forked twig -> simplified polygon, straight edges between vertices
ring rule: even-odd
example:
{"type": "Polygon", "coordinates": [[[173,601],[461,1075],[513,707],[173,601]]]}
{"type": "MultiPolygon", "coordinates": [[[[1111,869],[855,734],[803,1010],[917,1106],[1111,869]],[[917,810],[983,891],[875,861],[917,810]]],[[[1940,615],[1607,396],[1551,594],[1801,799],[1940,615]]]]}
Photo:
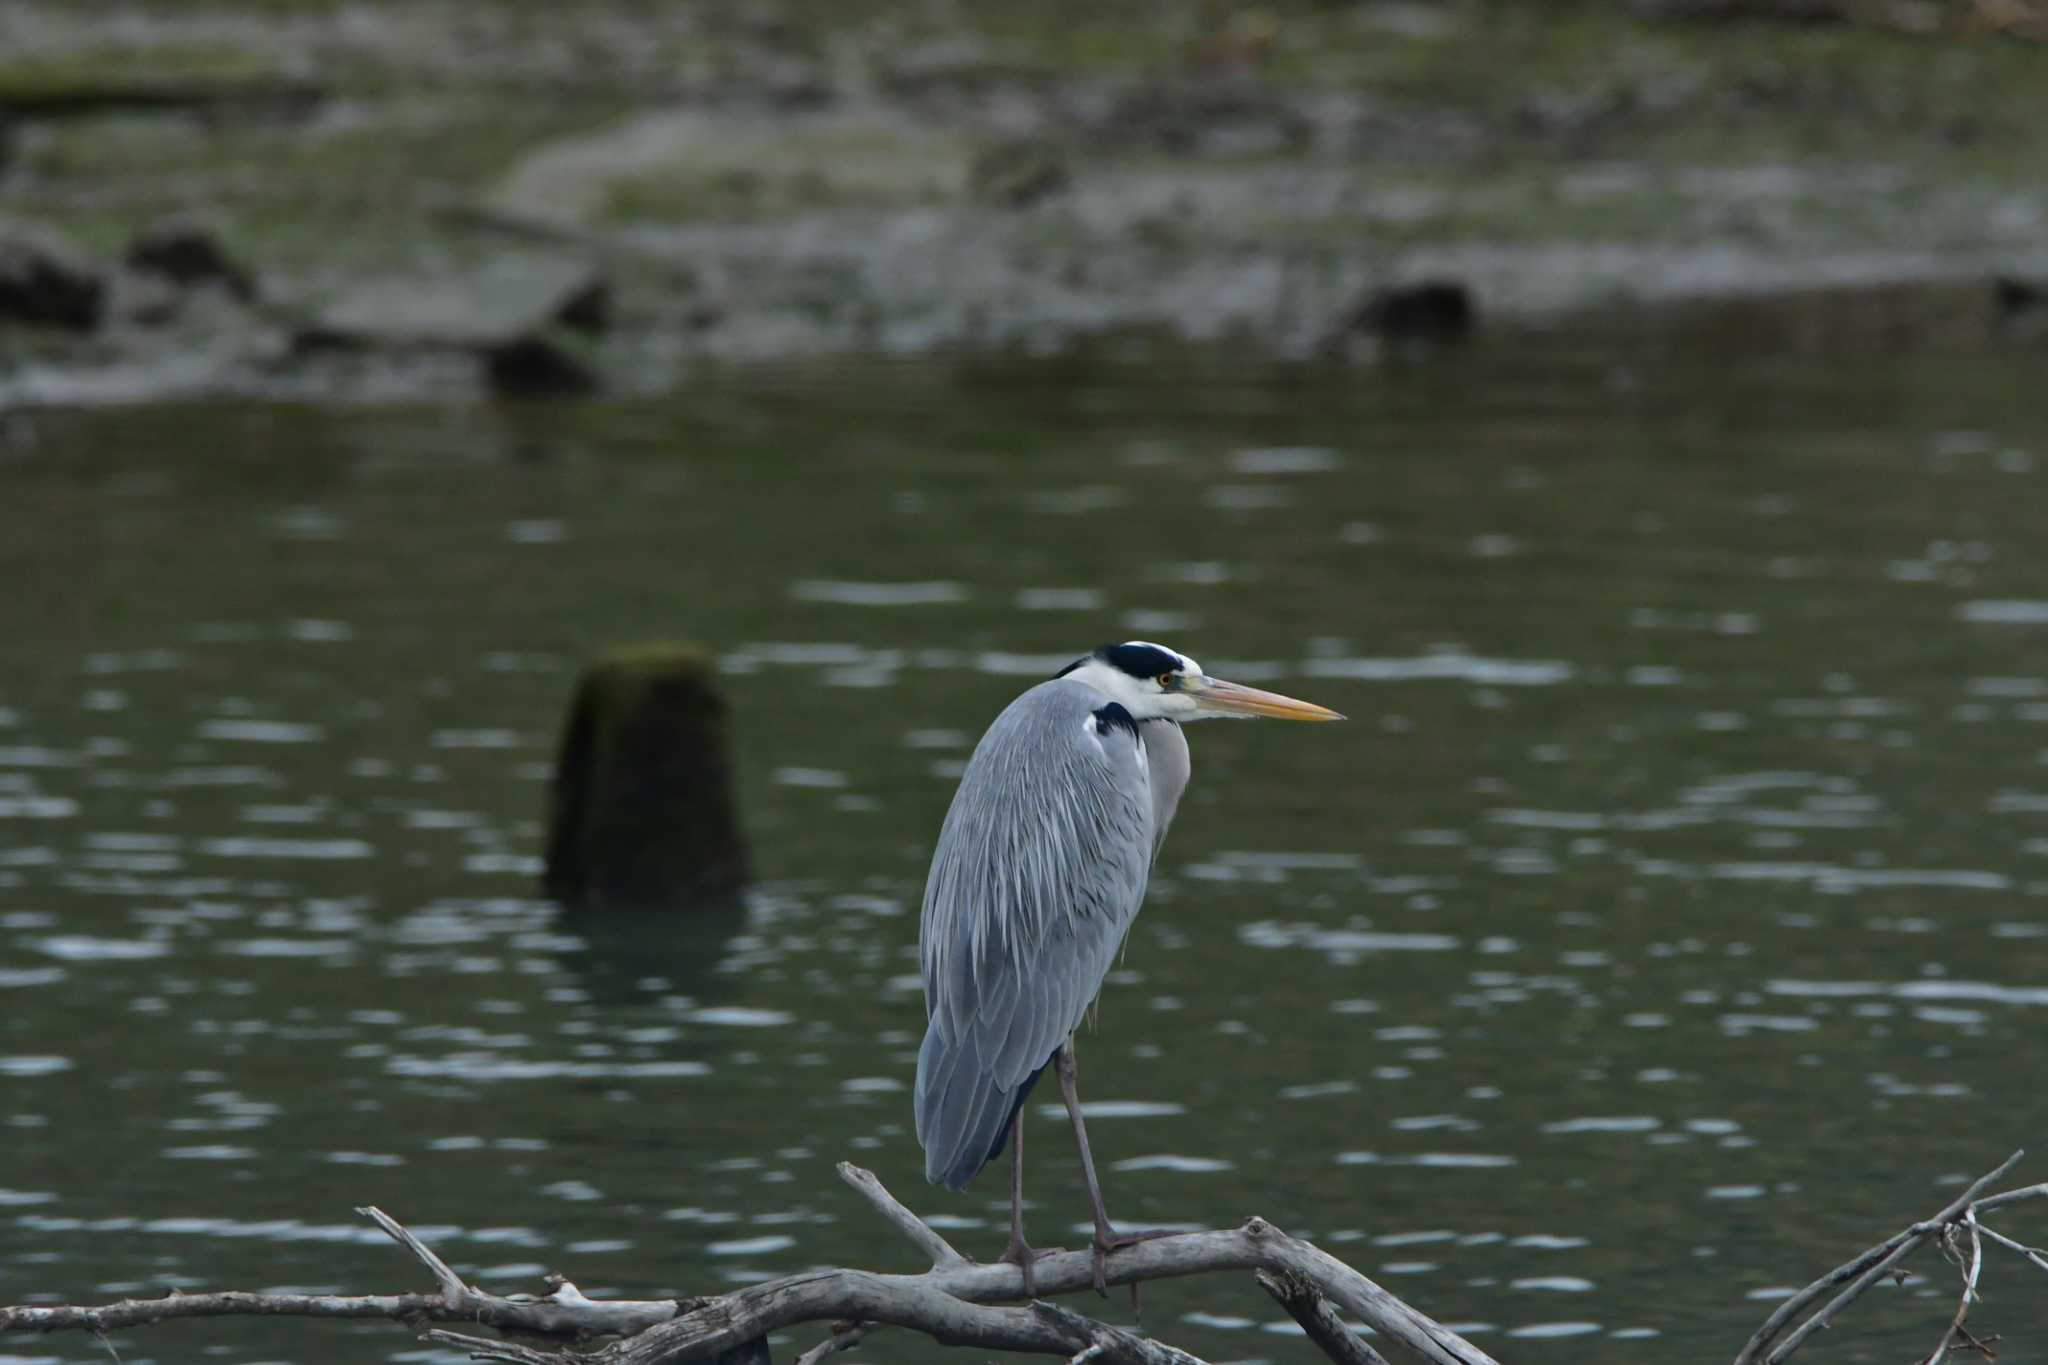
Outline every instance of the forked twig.
{"type": "Polygon", "coordinates": [[[833,1330],[828,1337],[799,1356],[795,1365],[817,1365],[832,1355],[842,1351],[851,1350],[869,1335],[878,1324],[857,1323],[833,1324],[833,1330]]]}
{"type": "Polygon", "coordinates": [[[1385,1357],[1353,1332],[1327,1300],[1306,1280],[1290,1273],[1274,1274],[1262,1271],[1255,1275],[1256,1282],[1288,1312],[1311,1340],[1337,1365],[1389,1365],[1385,1357]]]}
{"type": "Polygon", "coordinates": [[[944,1238],[893,1196],[872,1172],[843,1160],[836,1168],[841,1179],[858,1192],[887,1220],[931,1258],[934,1269],[969,1264],[969,1260],[950,1245],[944,1238]]]}
{"type": "Polygon", "coordinates": [[[1941,1365],[1960,1338],[1968,1344],[1977,1340],[1966,1331],[1965,1322],[1971,1307],[1977,1298],[1977,1289],[1982,1263],[1982,1243],[1973,1207],[1966,1207],[1956,1223],[1944,1229],[1942,1234],[1944,1251],[1951,1252],[1959,1229],[1968,1236],[1969,1251],[1962,1273],[1963,1282],[1957,1310],[1937,1349],[1924,1360],[1923,1365],[1941,1365]]]}
{"type": "Polygon", "coordinates": [[[1990,1228],[1979,1225],[1979,1231],[1982,1236],[2019,1254],[2040,1269],[2048,1272],[2048,1258],[2037,1248],[2027,1246],[1990,1228]]]}
{"type": "Polygon", "coordinates": [[[1978,1224],[1980,1214],[2027,1199],[2048,1195],[2048,1184],[2035,1185],[1984,1197],[1983,1191],[2009,1171],[2025,1153],[2017,1150],[1994,1170],[1975,1181],[1932,1218],[1914,1224],[1831,1271],[1780,1304],[1750,1338],[1736,1358],[1734,1365],[1780,1365],[1815,1334],[1829,1327],[1838,1316],[1932,1235],[1950,1236],[1959,1226],[1967,1229],[1973,1250],[1964,1291],[1964,1300],[1941,1347],[1929,1362],[1939,1361],[1961,1336],[1965,1344],[1979,1342],[1963,1325],[1969,1304],[1976,1296],[1977,1277],[1981,1269],[1981,1233],[1996,1236],[1978,1224]],[[1804,1311],[1837,1286],[1847,1283],[1845,1288],[1797,1326],[1781,1343],[1778,1339],[1804,1311]]]}
{"type": "Polygon", "coordinates": [[[372,1295],[278,1294],[225,1291],[193,1294],[173,1293],[157,1299],[131,1299],[103,1305],[20,1305],[0,1308],[0,1332],[82,1330],[102,1338],[109,1332],[185,1318],[240,1316],[287,1316],[342,1319],[387,1318],[400,1320],[479,1323],[506,1330],[578,1341],[604,1336],[630,1337],[695,1306],[694,1301],[593,1301],[566,1280],[557,1281],[547,1295],[497,1296],[468,1285],[421,1239],[381,1209],[366,1207],[358,1210],[427,1267],[437,1286],[437,1292],[372,1295]]]}

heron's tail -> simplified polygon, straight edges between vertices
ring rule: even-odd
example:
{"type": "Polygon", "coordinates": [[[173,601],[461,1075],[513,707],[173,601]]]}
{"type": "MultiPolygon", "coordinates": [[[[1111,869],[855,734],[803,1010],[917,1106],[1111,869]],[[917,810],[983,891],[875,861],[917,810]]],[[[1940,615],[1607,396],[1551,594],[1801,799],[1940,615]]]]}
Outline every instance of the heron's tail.
{"type": "Polygon", "coordinates": [[[971,1034],[948,1045],[934,1028],[928,1030],[919,1054],[914,1101],[916,1133],[926,1155],[926,1179],[960,1192],[982,1168],[1001,1154],[1007,1142],[1010,1126],[1050,1059],[1016,1087],[1002,1087],[993,1081],[971,1034]]]}

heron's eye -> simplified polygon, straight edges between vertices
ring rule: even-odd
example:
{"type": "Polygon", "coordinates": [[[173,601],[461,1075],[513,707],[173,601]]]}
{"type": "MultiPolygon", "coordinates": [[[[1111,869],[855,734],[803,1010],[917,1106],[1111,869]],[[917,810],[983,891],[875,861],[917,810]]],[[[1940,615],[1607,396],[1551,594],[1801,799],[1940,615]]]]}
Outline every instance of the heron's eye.
{"type": "Polygon", "coordinates": [[[1159,674],[1156,680],[1162,690],[1172,690],[1177,675],[1171,672],[1159,674]]]}

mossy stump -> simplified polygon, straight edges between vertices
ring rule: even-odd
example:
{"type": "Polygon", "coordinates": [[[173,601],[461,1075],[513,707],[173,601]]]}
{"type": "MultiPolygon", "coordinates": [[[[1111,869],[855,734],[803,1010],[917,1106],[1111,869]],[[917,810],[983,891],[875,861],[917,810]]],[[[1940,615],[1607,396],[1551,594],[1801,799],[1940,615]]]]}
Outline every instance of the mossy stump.
{"type": "Polygon", "coordinates": [[[560,747],[553,787],[544,886],[547,894],[569,908],[621,905],[662,908],[732,903],[747,878],[747,854],[739,823],[729,748],[729,715],[709,658],[697,649],[679,645],[650,645],[616,651],[587,668],[577,687],[560,747]]]}

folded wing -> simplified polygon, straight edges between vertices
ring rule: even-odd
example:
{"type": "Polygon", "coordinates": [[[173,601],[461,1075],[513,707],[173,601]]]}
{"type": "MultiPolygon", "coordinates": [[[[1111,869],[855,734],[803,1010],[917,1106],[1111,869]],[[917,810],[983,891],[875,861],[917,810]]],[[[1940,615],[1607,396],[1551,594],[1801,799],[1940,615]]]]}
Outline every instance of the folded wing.
{"type": "Polygon", "coordinates": [[[1063,679],[1038,685],[1000,714],[971,756],[935,848],[923,906],[920,945],[929,1024],[916,1068],[915,1117],[929,1180],[958,1190],[1001,1151],[1011,1118],[1056,1050],[1083,1020],[1141,903],[1154,846],[1153,805],[1144,747],[1129,717],[1084,683],[1063,679]]]}

